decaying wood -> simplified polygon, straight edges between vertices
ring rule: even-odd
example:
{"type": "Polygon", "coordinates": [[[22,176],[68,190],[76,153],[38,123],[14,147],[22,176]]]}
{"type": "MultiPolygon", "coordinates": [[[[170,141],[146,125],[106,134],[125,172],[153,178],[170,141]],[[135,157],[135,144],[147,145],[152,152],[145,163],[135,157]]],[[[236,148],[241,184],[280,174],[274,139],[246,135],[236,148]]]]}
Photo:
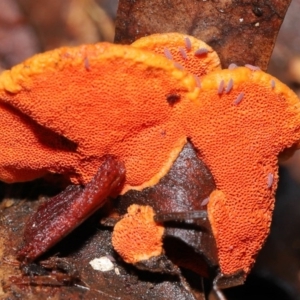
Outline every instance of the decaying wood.
{"type": "MultiPolygon", "coordinates": [[[[207,193],[207,188],[203,182],[212,181],[204,172],[202,164],[197,162],[197,153],[190,147],[186,146],[174,164],[162,183],[153,188],[149,188],[138,194],[133,199],[129,197],[116,199],[109,203],[43,256],[41,260],[50,258],[50,262],[59,257],[63,258],[64,263],[72,267],[65,270],[49,268],[48,273],[40,273],[40,269],[33,265],[27,267],[27,274],[22,276],[19,268],[20,264],[16,259],[16,253],[22,244],[24,227],[29,217],[46,198],[42,197],[35,201],[28,200],[37,199],[37,195],[57,193],[52,186],[40,180],[23,184],[13,184],[10,191],[8,185],[0,184],[0,193],[6,190],[5,198],[0,209],[0,243],[0,273],[0,299],[6,300],[29,299],[59,299],[63,300],[92,299],[112,299],[133,300],[141,299],[141,294],[145,300],[166,300],[171,299],[194,300],[205,300],[201,283],[201,277],[195,273],[185,273],[189,283],[196,283],[190,290],[186,282],[176,275],[142,271],[122,261],[113,249],[111,242],[112,228],[100,225],[99,221],[111,211],[113,206],[120,211],[125,210],[132,200],[141,204],[146,198],[150,203],[159,199],[165,204],[167,197],[172,195],[173,191],[166,193],[166,188],[176,183],[175,191],[178,195],[175,200],[182,207],[186,206],[189,199],[195,199],[194,204],[199,205],[196,201],[203,193],[207,193]],[[113,268],[109,271],[105,272],[93,269],[89,262],[100,257],[107,257],[113,262],[113,268]],[[26,197],[27,201],[18,200],[26,197]],[[37,270],[39,274],[35,274],[37,270]]],[[[195,261],[194,266],[200,266],[195,261]]],[[[185,265],[185,261],[180,261],[185,265]]]]}
{"type": "Polygon", "coordinates": [[[220,56],[223,68],[227,67],[231,63],[235,63],[239,65],[250,64],[259,66],[261,69],[266,70],[274,45],[278,32],[291,0],[222,0],[218,1],[194,0],[120,0],[117,17],[115,41],[118,43],[130,43],[139,38],[153,33],[172,32],[179,32],[188,34],[203,40],[215,49],[220,56]]]}

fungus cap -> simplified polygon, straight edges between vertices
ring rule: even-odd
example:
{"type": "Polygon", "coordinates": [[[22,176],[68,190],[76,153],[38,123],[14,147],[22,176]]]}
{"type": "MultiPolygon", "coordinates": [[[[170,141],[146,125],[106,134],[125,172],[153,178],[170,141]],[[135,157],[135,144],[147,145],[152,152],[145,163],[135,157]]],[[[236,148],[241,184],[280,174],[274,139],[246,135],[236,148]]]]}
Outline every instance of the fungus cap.
{"type": "Polygon", "coordinates": [[[140,38],[131,44],[133,47],[154,52],[161,55],[165,55],[168,59],[172,60],[177,67],[184,69],[198,77],[202,77],[212,71],[221,69],[220,60],[216,52],[208,45],[204,42],[192,36],[185,35],[180,33],[165,33],[163,34],[155,34],[140,38]]]}
{"type": "Polygon", "coordinates": [[[61,48],[35,56],[8,71],[3,72],[0,77],[0,100],[9,103],[42,125],[69,139],[77,145],[76,152],[80,159],[75,163],[70,176],[74,183],[85,183],[89,181],[100,165],[104,155],[111,154],[125,163],[127,175],[123,193],[130,188],[141,189],[146,186],[150,186],[159,181],[166,173],[186,142],[186,138],[179,123],[171,117],[183,102],[196,98],[198,91],[194,77],[186,72],[178,70],[168,59],[155,54],[128,46],[101,43],[94,45],[88,45],[72,48],[61,48]]]}
{"type": "Polygon", "coordinates": [[[155,214],[153,210],[150,206],[142,206],[134,204],[127,208],[128,213],[115,225],[112,237],[112,243],[114,248],[119,254],[125,262],[133,264],[143,260],[147,260],[154,256],[160,256],[163,252],[162,243],[162,239],[164,231],[164,227],[161,225],[155,222],[153,218],[155,214]]]}
{"type": "Polygon", "coordinates": [[[188,137],[199,151],[199,155],[210,169],[216,182],[218,192],[213,192],[208,203],[209,218],[217,244],[221,270],[225,274],[231,274],[239,270],[243,270],[248,273],[255,260],[255,256],[263,244],[268,234],[274,205],[274,195],[277,185],[278,175],[277,156],[283,150],[290,147],[300,140],[300,103],[296,95],[286,86],[271,76],[261,71],[252,71],[246,68],[237,68],[233,70],[225,70],[213,72],[203,77],[199,95],[198,103],[189,103],[190,107],[181,112],[181,119],[188,137]],[[219,85],[224,82],[224,92],[218,93],[219,85]],[[226,88],[228,84],[232,85],[230,91],[226,93],[226,88]],[[276,86],[271,83],[274,79],[276,86]]]}

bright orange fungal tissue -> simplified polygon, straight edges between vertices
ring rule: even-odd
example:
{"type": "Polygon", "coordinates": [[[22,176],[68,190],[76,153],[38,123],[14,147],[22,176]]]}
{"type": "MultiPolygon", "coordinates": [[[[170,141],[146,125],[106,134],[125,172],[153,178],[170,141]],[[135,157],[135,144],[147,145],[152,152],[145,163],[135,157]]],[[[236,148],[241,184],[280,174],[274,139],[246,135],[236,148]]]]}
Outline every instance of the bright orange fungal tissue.
{"type": "Polygon", "coordinates": [[[161,225],[155,222],[153,218],[155,214],[153,210],[150,206],[142,206],[134,204],[127,209],[128,213],[115,225],[112,237],[112,243],[114,248],[119,254],[125,262],[133,264],[143,260],[147,260],[152,257],[161,255],[163,252],[162,243],[162,239],[164,231],[164,227],[161,225]]]}
{"type": "MultiPolygon", "coordinates": [[[[131,188],[141,189],[154,184],[167,172],[189,137],[199,153],[199,157],[210,167],[218,189],[212,193],[208,206],[209,217],[217,244],[221,271],[229,275],[241,269],[248,273],[256,255],[269,231],[278,177],[277,172],[277,155],[300,140],[300,110],[298,97],[283,84],[271,76],[260,71],[243,68],[216,71],[202,77],[200,89],[193,75],[179,69],[168,59],[146,51],[128,46],[103,44],[60,49],[36,56],[0,76],[0,100],[10,104],[43,126],[65,137],[76,144],[76,158],[69,176],[75,182],[87,182],[96,172],[104,154],[112,154],[125,163],[127,177],[122,193],[131,188]]],[[[6,176],[0,173],[1,179],[6,176]]],[[[18,179],[18,173],[13,179],[18,179]]]]}
{"type": "Polygon", "coordinates": [[[173,61],[175,66],[180,69],[185,69],[194,74],[198,86],[201,86],[200,78],[208,73],[221,68],[219,57],[215,51],[208,45],[202,41],[195,38],[195,37],[178,33],[166,33],[162,34],[155,34],[140,38],[130,45],[140,49],[151,51],[158,54],[163,55],[171,61],[173,61]]]}
{"type": "Polygon", "coordinates": [[[179,113],[188,136],[199,151],[199,156],[203,159],[210,169],[216,182],[217,190],[212,193],[208,206],[209,218],[217,244],[221,271],[226,274],[233,273],[238,270],[244,270],[247,274],[255,260],[255,255],[261,247],[269,231],[274,203],[274,194],[277,186],[278,176],[277,156],[283,149],[290,147],[300,139],[300,103],[296,95],[286,86],[271,76],[261,71],[252,71],[246,68],[239,68],[232,70],[224,70],[212,73],[204,77],[197,104],[191,102],[190,107],[179,113]],[[222,91],[218,88],[224,83],[222,91]]]}
{"type": "Polygon", "coordinates": [[[73,166],[77,159],[73,144],[62,137],[36,123],[31,119],[14,108],[4,103],[0,103],[0,126],[2,129],[0,137],[0,168],[1,180],[9,183],[18,181],[18,182],[31,180],[45,175],[49,173],[58,173],[71,172],[73,166]]]}
{"type": "Polygon", "coordinates": [[[178,123],[175,131],[172,111],[177,109],[173,102],[183,102],[196,96],[195,81],[192,75],[178,69],[168,60],[155,54],[131,47],[103,43],[73,48],[63,48],[37,55],[8,71],[3,72],[0,77],[0,98],[2,102],[8,102],[37,122],[76,143],[78,159],[74,164],[70,177],[73,182],[86,182],[92,178],[101,163],[103,155],[108,154],[114,155],[125,163],[127,174],[127,180],[123,192],[135,185],[139,189],[156,183],[166,173],[186,142],[186,137],[178,123]]]}

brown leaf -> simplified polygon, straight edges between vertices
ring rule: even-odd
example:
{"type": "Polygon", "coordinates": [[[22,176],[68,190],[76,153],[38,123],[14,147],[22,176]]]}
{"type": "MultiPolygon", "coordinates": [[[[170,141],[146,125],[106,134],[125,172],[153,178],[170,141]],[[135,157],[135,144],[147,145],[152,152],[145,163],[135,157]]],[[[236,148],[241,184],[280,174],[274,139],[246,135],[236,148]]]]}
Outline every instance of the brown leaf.
{"type": "Polygon", "coordinates": [[[214,48],[220,56],[223,67],[227,67],[230,63],[235,63],[239,65],[250,64],[259,66],[261,69],[266,70],[280,26],[282,22],[290,2],[290,0],[265,0],[261,1],[253,0],[228,0],[216,1],[182,0],[138,0],[132,1],[124,0],[120,0],[117,17],[115,41],[118,43],[130,43],[139,38],[153,33],[168,32],[178,32],[190,34],[204,41],[214,48]]]}

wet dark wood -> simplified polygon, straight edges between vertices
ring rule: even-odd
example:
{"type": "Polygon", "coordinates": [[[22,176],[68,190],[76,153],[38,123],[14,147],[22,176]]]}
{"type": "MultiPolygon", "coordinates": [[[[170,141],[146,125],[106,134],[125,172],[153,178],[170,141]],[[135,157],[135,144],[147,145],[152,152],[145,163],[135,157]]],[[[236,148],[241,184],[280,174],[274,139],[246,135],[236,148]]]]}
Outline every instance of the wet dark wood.
{"type": "MultiPolygon", "coordinates": [[[[176,226],[183,227],[176,222],[175,227],[170,226],[167,235],[175,240],[166,242],[167,253],[176,264],[184,266],[193,270],[184,274],[190,287],[186,289],[186,284],[177,274],[167,274],[162,270],[158,272],[144,271],[123,262],[113,249],[111,242],[112,228],[100,225],[100,220],[110,214],[113,209],[123,214],[131,203],[147,204],[153,206],[161,213],[172,211],[185,211],[192,208],[203,209],[201,203],[210,193],[215,186],[212,176],[207,168],[198,158],[193,148],[189,144],[183,150],[168,173],[159,184],[142,192],[131,191],[117,199],[107,202],[105,206],[39,259],[43,261],[49,259],[51,263],[56,256],[63,258],[63,262],[72,267],[61,273],[61,267],[57,270],[47,269],[47,273],[33,265],[24,268],[22,277],[15,257],[23,242],[24,226],[40,205],[45,202],[45,197],[34,201],[26,201],[18,200],[26,198],[37,199],[37,195],[45,193],[52,185],[44,185],[42,180],[31,183],[13,185],[11,190],[8,185],[1,184],[0,195],[6,199],[16,199],[11,206],[4,199],[0,222],[0,241],[4,241],[0,249],[0,259],[8,262],[0,264],[0,277],[2,281],[2,288],[6,292],[4,300],[25,299],[29,292],[31,299],[96,299],[118,299],[127,300],[142,299],[161,300],[175,299],[190,300],[205,300],[199,273],[208,272],[208,267],[202,256],[206,249],[198,249],[199,241],[210,240],[211,233],[192,228],[188,230],[176,230],[176,226]],[[113,260],[114,270],[103,272],[95,270],[88,264],[92,259],[107,256],[113,260]],[[15,195],[14,191],[20,190],[19,187],[23,187],[23,192],[15,195]],[[6,195],[1,195],[5,188],[8,189],[6,195]]],[[[41,266],[48,266],[44,261],[41,266]]]]}
{"type": "Polygon", "coordinates": [[[58,195],[43,203],[31,217],[25,227],[24,236],[24,245],[18,253],[18,257],[21,261],[30,262],[34,260],[45,252],[63,238],[106,203],[107,199],[112,195],[118,193],[124,182],[125,176],[125,169],[124,164],[110,156],[106,156],[103,163],[99,168],[93,179],[83,188],[77,185],[71,185],[58,195]]]}

